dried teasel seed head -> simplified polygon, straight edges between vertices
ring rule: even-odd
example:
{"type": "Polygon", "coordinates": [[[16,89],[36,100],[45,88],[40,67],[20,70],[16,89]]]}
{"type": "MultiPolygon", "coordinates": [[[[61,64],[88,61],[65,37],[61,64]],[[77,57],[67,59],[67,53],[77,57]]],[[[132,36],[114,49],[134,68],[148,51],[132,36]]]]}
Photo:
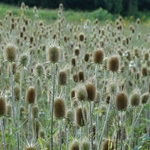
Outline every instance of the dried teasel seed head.
{"type": "Polygon", "coordinates": [[[85,124],[87,120],[87,112],[85,108],[83,108],[79,107],[76,111],[76,124],[80,126],[81,127],[83,127],[85,124]]]}
{"type": "Polygon", "coordinates": [[[58,77],[58,84],[61,85],[66,85],[67,83],[67,74],[65,70],[63,70],[59,72],[58,77]]]}
{"type": "Polygon", "coordinates": [[[72,58],[71,60],[71,64],[72,66],[76,66],[76,58],[72,58]]]}
{"type": "Polygon", "coordinates": [[[103,50],[99,49],[100,50],[95,50],[93,54],[93,62],[97,64],[103,63],[102,62],[104,57],[104,53],[103,50]]]}
{"type": "Polygon", "coordinates": [[[6,112],[6,106],[5,99],[2,97],[0,97],[0,117],[4,116],[6,112]]]}
{"type": "Polygon", "coordinates": [[[142,94],[141,98],[141,102],[142,104],[146,104],[148,102],[150,95],[147,91],[146,93],[142,94]]]}
{"type": "Polygon", "coordinates": [[[78,73],[78,77],[79,81],[84,82],[84,73],[81,69],[78,73]]]}
{"type": "Polygon", "coordinates": [[[65,107],[65,103],[63,99],[59,97],[55,99],[54,102],[54,114],[55,118],[60,119],[64,118],[66,113],[65,107]]]}
{"type": "Polygon", "coordinates": [[[80,146],[79,141],[76,140],[74,141],[70,144],[70,146],[69,150],[79,150],[80,146]]]}
{"type": "Polygon", "coordinates": [[[143,65],[145,66],[142,66],[141,72],[143,76],[147,76],[148,74],[147,66],[143,65]]]}
{"type": "Polygon", "coordinates": [[[91,83],[87,83],[85,86],[87,91],[88,97],[87,95],[88,100],[93,101],[95,100],[96,96],[96,90],[95,86],[91,83]]]}
{"type": "Polygon", "coordinates": [[[11,104],[7,104],[6,107],[6,115],[10,117],[12,114],[12,105],[11,104]]]}
{"type": "Polygon", "coordinates": [[[105,139],[102,146],[102,150],[114,150],[114,144],[112,140],[110,139],[105,139]]]}
{"type": "Polygon", "coordinates": [[[75,90],[73,88],[70,93],[70,98],[71,100],[75,98],[75,90]]]}
{"type": "Polygon", "coordinates": [[[76,98],[80,101],[86,101],[88,97],[88,94],[86,89],[85,86],[79,86],[76,93],[76,98]]]}
{"type": "Polygon", "coordinates": [[[39,110],[38,106],[33,106],[32,109],[32,117],[34,118],[38,118],[39,110]]]}
{"type": "Polygon", "coordinates": [[[86,53],[84,56],[84,61],[87,62],[88,62],[90,57],[89,53],[86,53]]]}
{"type": "Polygon", "coordinates": [[[74,54],[77,56],[79,56],[80,52],[79,47],[76,47],[74,50],[74,54]]]}
{"type": "Polygon", "coordinates": [[[35,65],[34,71],[35,75],[39,76],[39,77],[43,75],[44,73],[45,75],[45,70],[43,65],[39,63],[35,65]]]}
{"type": "Polygon", "coordinates": [[[47,60],[51,62],[52,63],[57,63],[59,60],[59,48],[56,46],[52,46],[48,48],[47,51],[47,60]]]}
{"type": "Polygon", "coordinates": [[[137,92],[135,92],[131,94],[130,101],[131,106],[139,106],[140,102],[140,94],[137,92]]]}
{"type": "Polygon", "coordinates": [[[35,88],[32,86],[31,86],[27,89],[26,96],[26,102],[30,104],[31,104],[35,103],[35,99],[36,95],[35,88]]]}
{"type": "Polygon", "coordinates": [[[124,110],[127,108],[128,104],[128,100],[126,94],[123,92],[119,92],[118,94],[117,92],[116,99],[116,106],[119,111],[124,110]]]}
{"type": "Polygon", "coordinates": [[[20,57],[20,64],[23,66],[27,66],[29,60],[28,55],[24,54],[21,56],[20,57]]]}
{"type": "Polygon", "coordinates": [[[85,38],[85,35],[82,33],[80,33],[79,36],[79,41],[83,42],[85,38]]]}
{"type": "Polygon", "coordinates": [[[108,69],[113,72],[117,72],[119,68],[119,58],[116,56],[111,56],[108,61],[108,69]]]}
{"type": "Polygon", "coordinates": [[[78,82],[78,75],[76,74],[73,75],[73,80],[74,82],[78,82]]]}
{"type": "Polygon", "coordinates": [[[19,86],[15,86],[14,89],[14,94],[15,100],[18,100],[16,101],[20,100],[20,87],[19,86]]]}
{"type": "Polygon", "coordinates": [[[117,93],[117,86],[115,82],[110,82],[108,85],[108,92],[112,93],[113,94],[117,93]]]}
{"type": "Polygon", "coordinates": [[[81,144],[81,150],[90,150],[90,142],[88,141],[83,141],[81,144]]]}
{"type": "Polygon", "coordinates": [[[14,62],[16,60],[17,54],[17,47],[13,44],[9,43],[11,44],[7,44],[4,50],[4,56],[5,60],[9,61],[10,62],[14,62]]]}
{"type": "Polygon", "coordinates": [[[74,111],[70,109],[68,111],[67,109],[66,115],[66,119],[68,123],[73,123],[74,121],[74,111]]]}

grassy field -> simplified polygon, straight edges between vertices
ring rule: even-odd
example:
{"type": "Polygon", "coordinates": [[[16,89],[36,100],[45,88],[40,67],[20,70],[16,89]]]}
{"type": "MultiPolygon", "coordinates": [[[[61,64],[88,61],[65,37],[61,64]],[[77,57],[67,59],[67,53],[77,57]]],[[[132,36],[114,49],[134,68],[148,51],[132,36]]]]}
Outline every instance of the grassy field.
{"type": "Polygon", "coordinates": [[[46,10],[30,9],[25,6],[18,8],[5,5],[0,5],[0,104],[0,150],[101,150],[150,150],[150,52],[150,36],[149,32],[150,28],[148,19],[136,19],[132,16],[125,18],[113,16],[101,8],[93,12],[84,12],[64,11],[61,6],[56,10],[46,10]]]}

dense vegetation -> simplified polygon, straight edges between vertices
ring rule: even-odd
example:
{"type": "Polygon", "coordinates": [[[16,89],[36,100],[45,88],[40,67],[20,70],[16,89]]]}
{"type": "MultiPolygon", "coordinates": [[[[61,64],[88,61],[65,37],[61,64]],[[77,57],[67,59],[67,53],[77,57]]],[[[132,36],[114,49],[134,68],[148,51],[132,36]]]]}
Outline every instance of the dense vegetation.
{"type": "MultiPolygon", "coordinates": [[[[22,2],[20,10],[10,9],[6,11],[4,16],[0,21],[0,116],[0,150],[99,150],[145,150],[149,148],[150,142],[150,78],[150,37],[149,33],[150,27],[148,23],[142,22],[139,18],[135,21],[131,18],[126,20],[120,16],[114,21],[109,20],[101,22],[97,17],[101,17],[101,13],[107,16],[111,15],[99,8],[100,13],[89,13],[92,17],[80,21],[74,22],[76,15],[72,12],[73,21],[69,22],[63,11],[63,5],[60,3],[58,11],[55,15],[55,19],[45,23],[45,19],[39,18],[41,12],[35,6],[32,11],[22,2]],[[93,14],[97,14],[92,21],[93,14]]],[[[51,14],[49,9],[49,15],[51,14]]]]}
{"type": "MultiPolygon", "coordinates": [[[[58,3],[63,3],[65,9],[71,9],[88,10],[94,10],[100,8],[100,7],[107,10],[109,12],[113,14],[130,15],[135,15],[138,11],[139,10],[141,11],[150,9],[150,0],[113,0],[50,0],[52,1],[46,0],[24,0],[25,3],[29,6],[35,6],[45,8],[58,8],[56,7],[60,4],[58,3]]],[[[1,2],[5,3],[12,4],[20,6],[22,0],[2,0],[1,2]]]]}

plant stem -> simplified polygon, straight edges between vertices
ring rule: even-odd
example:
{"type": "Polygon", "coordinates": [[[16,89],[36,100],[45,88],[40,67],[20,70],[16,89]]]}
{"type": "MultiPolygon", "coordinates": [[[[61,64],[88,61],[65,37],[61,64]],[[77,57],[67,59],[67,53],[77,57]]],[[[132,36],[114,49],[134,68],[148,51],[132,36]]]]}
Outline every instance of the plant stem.
{"type": "Polygon", "coordinates": [[[0,119],[0,124],[2,133],[2,137],[4,148],[4,150],[6,150],[6,145],[5,136],[3,123],[3,118],[0,119]]]}
{"type": "Polygon", "coordinates": [[[93,150],[93,128],[92,115],[92,104],[94,103],[90,102],[89,101],[90,107],[90,138],[91,146],[91,150],[93,150]]]}
{"type": "Polygon", "coordinates": [[[31,104],[29,104],[28,109],[29,112],[28,117],[28,143],[30,140],[30,128],[31,124],[30,126],[31,118],[31,108],[32,108],[31,104]]]}

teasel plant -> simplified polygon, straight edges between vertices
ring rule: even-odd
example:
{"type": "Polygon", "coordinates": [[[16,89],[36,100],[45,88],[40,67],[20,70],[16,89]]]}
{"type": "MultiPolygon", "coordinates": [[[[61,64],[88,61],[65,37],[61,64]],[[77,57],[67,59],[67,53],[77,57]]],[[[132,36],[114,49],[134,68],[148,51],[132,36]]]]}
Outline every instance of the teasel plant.
{"type": "Polygon", "coordinates": [[[13,62],[15,62],[17,58],[17,48],[14,44],[10,43],[11,44],[7,44],[4,50],[4,59],[9,62],[10,70],[10,76],[11,92],[12,92],[11,95],[12,101],[11,99],[12,104],[13,120],[14,124],[14,128],[17,130],[15,134],[16,134],[17,145],[17,149],[19,150],[20,148],[20,141],[18,132],[17,128],[17,124],[16,119],[17,121],[16,116],[17,116],[16,113],[17,115],[15,105],[14,89],[14,83],[13,68],[13,62]]]}
{"type": "Polygon", "coordinates": [[[58,46],[51,46],[47,48],[47,60],[51,63],[52,77],[52,93],[50,103],[51,101],[50,106],[50,112],[51,118],[50,133],[50,137],[51,135],[50,140],[51,146],[51,150],[53,150],[53,125],[54,121],[53,120],[54,104],[55,93],[56,87],[55,88],[56,80],[56,66],[59,60],[59,50],[58,46]]]}

